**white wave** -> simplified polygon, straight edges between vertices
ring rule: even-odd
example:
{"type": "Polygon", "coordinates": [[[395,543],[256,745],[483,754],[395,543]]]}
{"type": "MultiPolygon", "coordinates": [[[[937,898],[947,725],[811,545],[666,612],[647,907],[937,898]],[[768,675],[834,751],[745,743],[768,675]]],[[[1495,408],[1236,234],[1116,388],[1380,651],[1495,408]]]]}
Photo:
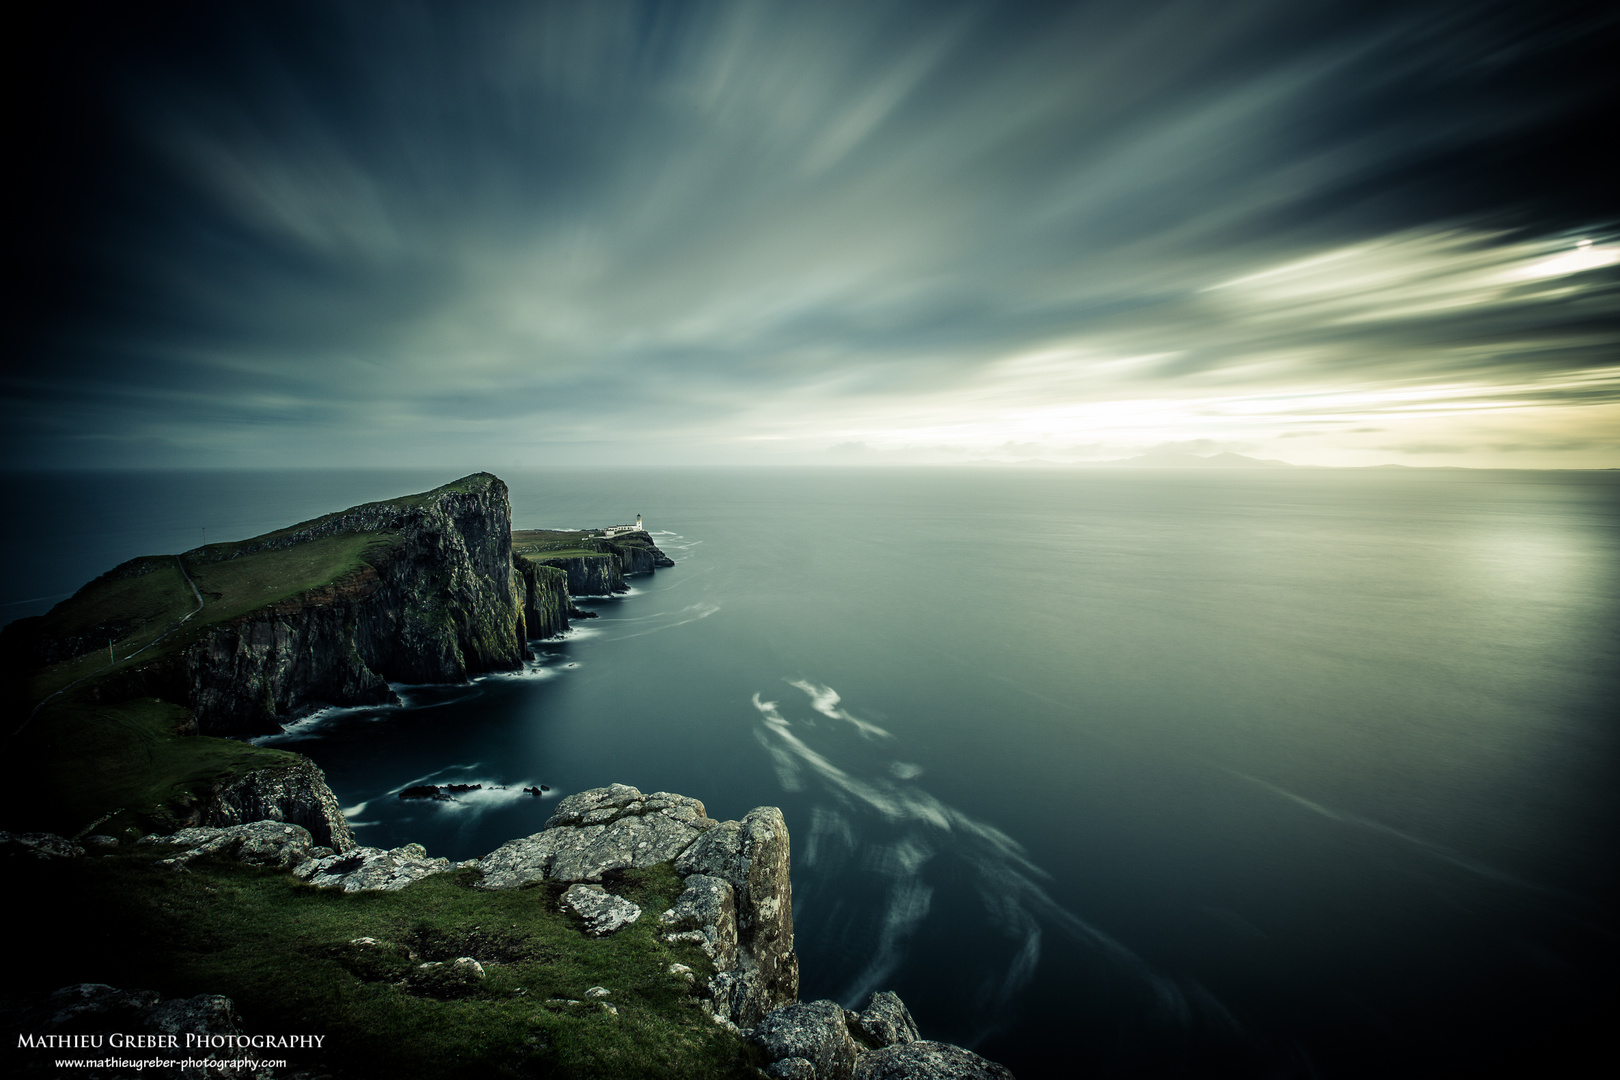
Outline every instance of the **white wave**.
{"type": "MultiPolygon", "coordinates": [[[[1194,1013],[1212,1015],[1218,1024],[1236,1023],[1222,1005],[1200,987],[1194,995],[1197,1008],[1177,982],[1160,974],[1131,949],[1056,902],[1039,883],[1051,876],[1032,861],[1024,847],[1005,832],[946,803],[913,781],[923,773],[920,767],[890,761],[887,777],[861,778],[810,746],[799,733],[815,726],[787,719],[778,703],[755,693],[751,700],[762,722],[755,734],[776,765],[779,778],[802,786],[806,773],[820,779],[830,793],[850,811],[869,810],[887,826],[903,830],[899,841],[865,851],[865,870],[892,879],[874,953],[841,998],[857,1005],[869,991],[881,987],[903,960],[910,939],[929,910],[934,889],[923,880],[923,869],[939,850],[947,850],[967,864],[991,924],[1014,941],[1013,953],[997,977],[980,981],[988,1004],[999,1010],[1009,1007],[1015,995],[1030,982],[1040,962],[1044,933],[1053,930],[1097,952],[1144,987],[1154,1012],[1178,1027],[1190,1023],[1194,1013]]],[[[841,858],[857,849],[854,825],[847,813],[818,806],[813,811],[805,864],[841,858]]],[[[835,690],[808,680],[784,680],[808,696],[817,715],[860,724],[843,708],[835,690]]]]}
{"type": "Polygon", "coordinates": [[[829,718],[843,720],[851,724],[865,737],[894,738],[885,729],[855,717],[846,710],[837,708],[841,700],[840,695],[829,687],[802,680],[784,680],[810,697],[812,706],[817,712],[829,718]]]}
{"type": "Polygon", "coordinates": [[[324,729],[339,721],[355,717],[370,719],[381,719],[383,714],[401,710],[402,706],[388,703],[374,705],[342,707],[338,706],[325,707],[285,724],[280,732],[255,737],[247,740],[250,744],[260,746],[273,746],[319,738],[324,729]]]}
{"type": "Polygon", "coordinates": [[[706,602],[687,606],[677,613],[683,617],[673,622],[646,630],[624,635],[625,639],[641,636],[670,629],[706,618],[721,610],[720,605],[706,602]]]}
{"type": "Polygon", "coordinates": [[[363,813],[369,805],[369,800],[364,800],[352,807],[341,808],[341,812],[346,820],[352,819],[363,813]]]}

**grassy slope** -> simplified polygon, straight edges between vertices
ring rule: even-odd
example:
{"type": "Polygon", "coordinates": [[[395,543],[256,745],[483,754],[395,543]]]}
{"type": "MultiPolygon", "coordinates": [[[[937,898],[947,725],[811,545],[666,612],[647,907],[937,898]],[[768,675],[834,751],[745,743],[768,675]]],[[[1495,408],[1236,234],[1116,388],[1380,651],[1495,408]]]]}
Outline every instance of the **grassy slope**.
{"type": "Polygon", "coordinates": [[[201,859],[181,874],[155,864],[167,851],[141,850],[39,867],[37,888],[24,891],[38,957],[22,957],[11,991],[26,993],[84,980],[160,990],[166,997],[221,992],[233,998],[252,1033],[326,1034],[323,1051],[289,1055],[294,1063],[354,1076],[445,1078],[469,1076],[648,1077],[739,1077],[751,1075],[748,1049],[702,1014],[668,966],[679,960],[705,980],[713,969],[696,946],[660,943],[656,914],[669,906],[681,887],[669,864],[625,875],[609,887],[644,908],[640,921],[607,939],[590,939],[558,905],[561,887],[552,884],[491,893],[472,889],[478,871],[455,871],[392,893],[349,894],[311,888],[280,872],[201,859]],[[417,962],[478,957],[488,975],[474,996],[450,1001],[417,995],[403,983],[417,962]],[[618,1016],[609,1014],[585,995],[594,985],[609,988],[618,1016]],[[384,949],[359,950],[348,943],[365,935],[382,941],[384,949]],[[84,897],[96,897],[94,913],[86,912],[84,897]]]}

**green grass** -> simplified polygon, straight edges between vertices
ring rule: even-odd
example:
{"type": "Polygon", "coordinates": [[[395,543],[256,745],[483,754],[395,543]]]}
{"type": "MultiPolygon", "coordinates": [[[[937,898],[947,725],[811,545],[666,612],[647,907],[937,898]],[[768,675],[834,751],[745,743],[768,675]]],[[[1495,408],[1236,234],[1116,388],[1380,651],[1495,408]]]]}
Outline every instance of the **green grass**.
{"type": "Polygon", "coordinates": [[[105,814],[119,812],[95,831],[111,834],[175,827],[176,818],[204,800],[215,782],[256,768],[289,764],[297,755],[227,739],[177,734],[195,728],[189,709],[153,698],[135,699],[115,705],[95,705],[74,696],[48,704],[7,748],[7,759],[30,764],[9,777],[0,800],[8,827],[74,835],[105,814]]]}
{"type": "Polygon", "coordinates": [[[21,958],[12,991],[31,992],[87,980],[160,991],[167,997],[221,992],[234,1000],[249,1032],[327,1035],[321,1052],[288,1052],[292,1064],[345,1075],[448,1080],[461,1077],[674,1078],[751,1076],[752,1051],[701,1013],[685,984],[666,970],[678,960],[706,979],[713,969],[696,946],[659,942],[657,914],[673,903],[681,884],[668,864],[625,874],[607,887],[644,908],[641,920],[607,939],[588,939],[573,916],[558,909],[561,886],[552,884],[495,892],[476,891],[477,870],[433,877],[398,892],[350,894],[312,888],[281,872],[198,859],[185,874],[159,867],[155,860],[173,851],[127,848],[119,854],[43,866],[23,894],[34,957],[21,958]],[[405,980],[419,962],[479,958],[488,976],[470,997],[442,1000],[415,993],[405,980]],[[584,996],[593,985],[610,989],[615,1017],[584,996]],[[356,937],[377,938],[385,950],[361,950],[349,944],[356,937]]]}

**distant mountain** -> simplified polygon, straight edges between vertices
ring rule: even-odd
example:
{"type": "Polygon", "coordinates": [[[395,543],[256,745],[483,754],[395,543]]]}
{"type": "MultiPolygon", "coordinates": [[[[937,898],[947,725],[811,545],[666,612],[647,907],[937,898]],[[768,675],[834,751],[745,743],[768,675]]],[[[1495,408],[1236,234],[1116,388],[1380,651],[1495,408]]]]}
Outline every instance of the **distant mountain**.
{"type": "Polygon", "coordinates": [[[1201,456],[1186,452],[1169,449],[1157,449],[1137,457],[1102,463],[1117,466],[1176,468],[1294,468],[1290,463],[1273,459],[1258,459],[1228,452],[1207,456],[1201,456]]]}

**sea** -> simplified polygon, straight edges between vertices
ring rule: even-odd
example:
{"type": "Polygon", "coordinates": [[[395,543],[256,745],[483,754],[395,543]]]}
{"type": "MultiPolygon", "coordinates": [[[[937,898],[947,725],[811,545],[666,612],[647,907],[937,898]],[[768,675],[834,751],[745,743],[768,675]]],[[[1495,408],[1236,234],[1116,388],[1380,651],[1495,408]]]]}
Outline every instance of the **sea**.
{"type": "MultiPolygon", "coordinates": [[[[632,522],[638,513],[675,567],[631,579],[629,593],[580,601],[598,616],[535,649],[525,669],[455,686],[398,686],[402,707],[324,710],[265,742],[306,753],[324,768],[362,844],[423,843],[432,855],[469,859],[540,828],[563,794],[616,782],[697,797],[717,819],[779,805],[789,823],[802,995],[860,1007],[874,990],[897,990],[927,1036],[968,1046],[1030,1080],[1042,1076],[1423,1077],[1456,1075],[1555,1046],[1614,1013],[1620,858],[1620,471],[951,469],[507,471],[515,527],[585,528],[632,522]],[[449,801],[401,800],[401,790],[421,783],[482,785],[449,801]]],[[[427,489],[456,478],[455,471],[5,473],[8,506],[0,621],[40,612],[124,559],[250,536],[354,504],[427,489]]]]}

